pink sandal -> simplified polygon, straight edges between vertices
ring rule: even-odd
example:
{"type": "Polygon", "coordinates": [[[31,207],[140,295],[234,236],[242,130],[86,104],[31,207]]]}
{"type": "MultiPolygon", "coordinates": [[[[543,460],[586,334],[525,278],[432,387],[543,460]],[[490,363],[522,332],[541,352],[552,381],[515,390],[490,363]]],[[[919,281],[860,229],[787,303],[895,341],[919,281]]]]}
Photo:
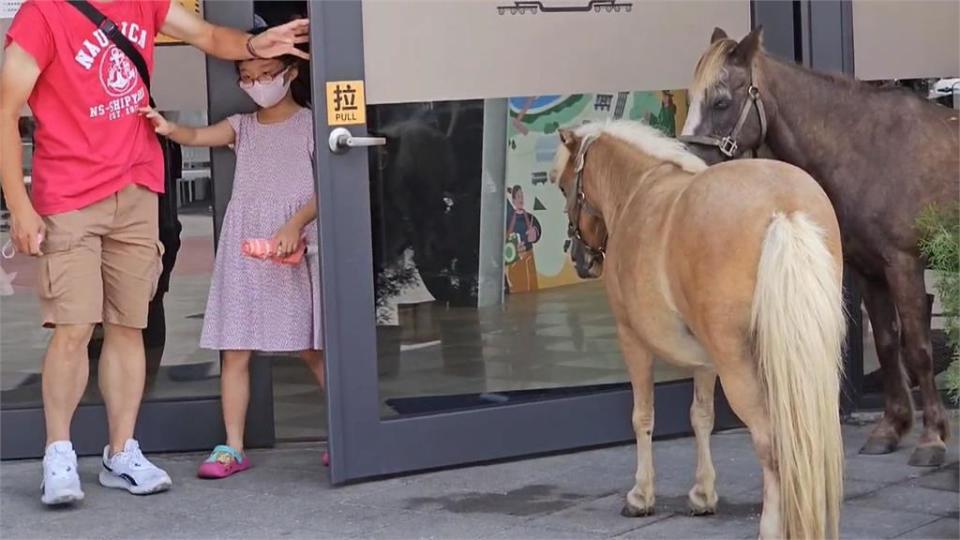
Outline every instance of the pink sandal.
{"type": "Polygon", "coordinates": [[[242,453],[227,445],[217,445],[210,455],[200,466],[197,473],[199,478],[210,479],[221,479],[246,470],[251,467],[249,459],[242,453]]]}

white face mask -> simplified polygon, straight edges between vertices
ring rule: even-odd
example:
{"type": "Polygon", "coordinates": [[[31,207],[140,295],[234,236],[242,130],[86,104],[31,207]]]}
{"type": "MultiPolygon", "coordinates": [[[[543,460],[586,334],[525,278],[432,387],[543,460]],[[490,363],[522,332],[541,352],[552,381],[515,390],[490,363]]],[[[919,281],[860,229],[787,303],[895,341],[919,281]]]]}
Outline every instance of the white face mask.
{"type": "Polygon", "coordinates": [[[267,83],[261,83],[259,80],[252,83],[240,83],[240,87],[245,91],[256,104],[263,108],[268,108],[274,106],[284,99],[288,92],[291,81],[286,80],[286,70],[267,83]]]}

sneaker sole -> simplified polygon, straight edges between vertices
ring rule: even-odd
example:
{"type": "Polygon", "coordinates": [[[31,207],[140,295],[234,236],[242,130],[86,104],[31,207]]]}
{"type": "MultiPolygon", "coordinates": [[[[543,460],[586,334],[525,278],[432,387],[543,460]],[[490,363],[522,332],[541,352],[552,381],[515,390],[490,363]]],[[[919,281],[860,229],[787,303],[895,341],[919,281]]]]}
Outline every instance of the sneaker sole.
{"type": "Polygon", "coordinates": [[[99,482],[102,486],[113,489],[122,489],[136,495],[149,495],[163,492],[169,490],[172,486],[172,482],[168,479],[152,486],[136,486],[131,484],[126,480],[102,469],[98,476],[99,482]]]}
{"type": "Polygon", "coordinates": [[[76,491],[66,490],[49,497],[45,494],[41,496],[42,503],[48,506],[58,506],[74,504],[83,500],[85,494],[81,491],[76,491]]]}

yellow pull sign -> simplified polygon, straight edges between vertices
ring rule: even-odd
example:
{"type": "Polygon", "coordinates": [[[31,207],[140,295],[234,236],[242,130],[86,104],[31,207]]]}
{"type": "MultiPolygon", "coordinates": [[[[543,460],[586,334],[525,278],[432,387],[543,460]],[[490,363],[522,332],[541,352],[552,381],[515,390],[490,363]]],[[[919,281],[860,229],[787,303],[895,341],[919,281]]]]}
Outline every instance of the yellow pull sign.
{"type": "Polygon", "coordinates": [[[364,81],[335,81],[326,83],[327,109],[327,121],[329,126],[362,125],[366,123],[366,111],[364,87],[364,81]]]}

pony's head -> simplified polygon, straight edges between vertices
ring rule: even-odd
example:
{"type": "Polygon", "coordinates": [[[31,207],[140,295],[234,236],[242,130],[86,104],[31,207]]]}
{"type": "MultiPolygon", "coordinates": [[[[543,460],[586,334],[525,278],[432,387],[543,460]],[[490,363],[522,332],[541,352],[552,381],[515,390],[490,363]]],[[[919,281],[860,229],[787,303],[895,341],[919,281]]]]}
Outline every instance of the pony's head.
{"type": "Polygon", "coordinates": [[[586,152],[600,134],[583,135],[573,130],[564,129],[559,132],[561,143],[558,148],[550,175],[551,181],[557,185],[563,194],[566,202],[565,209],[568,219],[568,231],[570,255],[579,277],[586,279],[600,277],[602,273],[608,234],[602,215],[596,205],[590,203],[588,192],[595,193],[595,188],[590,187],[585,165],[586,152]]]}
{"type": "Polygon", "coordinates": [[[722,29],[716,28],[713,33],[710,46],[698,61],[690,91],[690,107],[680,139],[689,144],[691,151],[710,164],[736,157],[745,152],[759,148],[765,136],[766,120],[761,97],[754,80],[755,59],[762,50],[762,28],[758,27],[739,42],[729,38],[722,29]]]}

